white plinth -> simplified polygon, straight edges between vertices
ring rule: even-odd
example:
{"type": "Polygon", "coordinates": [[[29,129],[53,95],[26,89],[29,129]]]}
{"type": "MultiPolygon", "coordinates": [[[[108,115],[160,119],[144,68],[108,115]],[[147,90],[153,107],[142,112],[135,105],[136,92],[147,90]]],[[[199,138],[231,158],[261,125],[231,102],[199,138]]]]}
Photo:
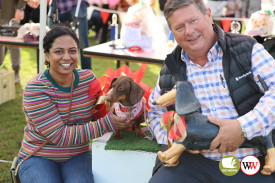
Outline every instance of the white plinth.
{"type": "Polygon", "coordinates": [[[127,151],[109,150],[105,150],[104,148],[106,144],[112,133],[108,133],[103,136],[92,143],[92,162],[93,174],[95,183],[147,183],[152,175],[152,171],[154,166],[157,153],[141,151],[127,151]]]}

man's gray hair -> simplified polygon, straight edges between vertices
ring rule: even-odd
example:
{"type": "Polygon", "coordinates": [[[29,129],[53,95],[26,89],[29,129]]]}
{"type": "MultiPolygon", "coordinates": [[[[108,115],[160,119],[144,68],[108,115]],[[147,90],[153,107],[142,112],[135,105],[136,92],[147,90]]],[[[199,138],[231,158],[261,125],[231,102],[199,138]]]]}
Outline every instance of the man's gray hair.
{"type": "Polygon", "coordinates": [[[191,4],[194,4],[198,9],[199,10],[204,14],[206,14],[206,10],[207,10],[206,6],[203,0],[167,0],[167,1],[164,7],[164,15],[167,21],[169,26],[170,26],[169,19],[172,13],[181,8],[187,6],[191,4]]]}

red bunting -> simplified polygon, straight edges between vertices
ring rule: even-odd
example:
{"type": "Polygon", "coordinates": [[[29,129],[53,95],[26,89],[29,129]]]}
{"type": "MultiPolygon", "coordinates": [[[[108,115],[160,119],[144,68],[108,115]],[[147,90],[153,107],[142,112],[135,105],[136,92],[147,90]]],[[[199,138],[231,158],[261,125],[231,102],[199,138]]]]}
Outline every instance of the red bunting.
{"type": "Polygon", "coordinates": [[[223,30],[226,32],[229,32],[231,25],[232,20],[230,19],[223,19],[225,20],[221,20],[222,26],[223,26],[223,30]]]}
{"type": "Polygon", "coordinates": [[[106,24],[108,20],[110,13],[106,11],[100,11],[101,16],[103,24],[106,24]]]}

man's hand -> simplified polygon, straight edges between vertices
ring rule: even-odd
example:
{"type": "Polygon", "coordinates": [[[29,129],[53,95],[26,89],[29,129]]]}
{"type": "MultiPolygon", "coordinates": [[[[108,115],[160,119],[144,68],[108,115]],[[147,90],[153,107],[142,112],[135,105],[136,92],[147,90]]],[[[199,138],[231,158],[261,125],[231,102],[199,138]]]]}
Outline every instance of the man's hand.
{"type": "Polygon", "coordinates": [[[24,11],[19,9],[16,9],[14,19],[16,23],[20,23],[20,21],[24,19],[24,11]]]}
{"type": "Polygon", "coordinates": [[[215,137],[210,146],[210,150],[214,150],[217,148],[220,153],[231,152],[232,152],[238,149],[245,140],[246,139],[242,137],[242,132],[241,127],[238,121],[238,120],[225,119],[221,119],[208,116],[208,120],[212,123],[220,127],[218,135],[215,137]]]}
{"type": "Polygon", "coordinates": [[[131,126],[131,122],[128,117],[121,118],[115,115],[114,113],[115,109],[113,104],[112,107],[110,109],[109,113],[112,120],[114,124],[116,129],[122,129],[127,128],[131,126]]]}

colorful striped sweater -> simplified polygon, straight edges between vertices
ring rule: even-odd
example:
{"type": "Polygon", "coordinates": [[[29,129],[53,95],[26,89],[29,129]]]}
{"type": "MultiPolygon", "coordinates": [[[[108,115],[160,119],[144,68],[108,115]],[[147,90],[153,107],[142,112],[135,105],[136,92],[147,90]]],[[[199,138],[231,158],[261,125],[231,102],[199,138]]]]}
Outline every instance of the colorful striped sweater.
{"type": "Polygon", "coordinates": [[[107,132],[110,132],[116,130],[113,123],[108,113],[105,117],[91,123],[92,111],[97,99],[89,99],[88,94],[89,84],[97,78],[92,71],[88,70],[75,69],[74,71],[75,77],[71,113],[69,121],[67,124],[67,117],[69,113],[70,95],[70,87],[62,87],[53,80],[49,74],[49,70],[47,69],[29,81],[24,90],[23,103],[23,109],[26,115],[27,125],[24,130],[24,136],[21,148],[18,155],[23,158],[32,152],[49,138],[50,142],[38,151],[34,156],[42,157],[56,161],[65,161],[79,154],[89,151],[89,144],[90,140],[101,136],[107,132]],[[36,125],[34,127],[31,123],[36,125]]]}

